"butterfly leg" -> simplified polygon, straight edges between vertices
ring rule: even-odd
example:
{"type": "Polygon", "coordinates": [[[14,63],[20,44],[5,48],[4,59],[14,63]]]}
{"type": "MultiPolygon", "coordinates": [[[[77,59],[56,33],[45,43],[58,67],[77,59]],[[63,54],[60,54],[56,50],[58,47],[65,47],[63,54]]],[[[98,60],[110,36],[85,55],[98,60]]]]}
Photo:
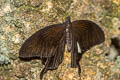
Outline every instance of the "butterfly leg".
{"type": "Polygon", "coordinates": [[[40,79],[42,80],[43,76],[48,70],[49,69],[47,69],[50,62],[50,59],[52,58],[48,58],[45,64],[45,66],[41,72],[40,75],[40,79]]]}

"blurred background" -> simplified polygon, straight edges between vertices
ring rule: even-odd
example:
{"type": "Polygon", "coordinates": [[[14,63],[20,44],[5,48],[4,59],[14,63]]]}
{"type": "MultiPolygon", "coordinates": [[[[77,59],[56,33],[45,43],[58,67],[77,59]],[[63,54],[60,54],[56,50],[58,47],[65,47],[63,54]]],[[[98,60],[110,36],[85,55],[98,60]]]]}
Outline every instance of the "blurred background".
{"type": "MultiPolygon", "coordinates": [[[[57,70],[49,71],[44,75],[43,80],[120,80],[120,55],[119,51],[115,56],[115,52],[110,52],[111,46],[111,45],[115,46],[113,45],[115,44],[111,44],[111,38],[116,35],[119,39],[118,38],[119,45],[120,43],[120,11],[120,0],[0,0],[0,80],[41,80],[39,79],[40,75],[40,72],[44,66],[41,62],[40,60],[34,60],[26,62],[22,61],[19,60],[18,55],[19,50],[24,41],[28,38],[34,33],[40,29],[46,26],[53,24],[62,23],[65,19],[65,17],[70,16],[72,21],[77,20],[89,20],[93,21],[99,25],[103,30],[105,34],[105,42],[99,45],[92,48],[84,54],[81,61],[80,61],[82,72],[81,71],[81,76],[79,77],[77,68],[71,68],[70,65],[70,55],[66,50],[64,60],[57,70]]],[[[116,51],[118,50],[117,48],[116,51]]]]}

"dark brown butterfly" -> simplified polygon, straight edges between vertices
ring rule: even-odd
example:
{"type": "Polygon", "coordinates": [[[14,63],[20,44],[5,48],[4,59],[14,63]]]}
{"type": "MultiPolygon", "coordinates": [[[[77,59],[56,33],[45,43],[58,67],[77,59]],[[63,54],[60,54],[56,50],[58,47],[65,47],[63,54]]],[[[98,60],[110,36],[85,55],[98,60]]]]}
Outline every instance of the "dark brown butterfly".
{"type": "Polygon", "coordinates": [[[79,62],[84,52],[91,48],[93,46],[101,43],[105,41],[104,33],[100,27],[98,25],[91,21],[87,20],[77,20],[72,22],[70,21],[70,17],[67,17],[65,22],[61,24],[56,24],[48,26],[38,31],[25,41],[25,42],[22,46],[19,53],[19,57],[24,59],[28,58],[39,57],[44,65],[45,65],[44,69],[41,71],[40,78],[42,79],[43,76],[48,70],[57,69],[60,64],[62,63],[64,55],[65,48],[65,44],[67,44],[67,48],[70,53],[71,51],[71,67],[74,68],[78,67],[78,71],[79,75],[81,71],[80,67],[79,62]]]}

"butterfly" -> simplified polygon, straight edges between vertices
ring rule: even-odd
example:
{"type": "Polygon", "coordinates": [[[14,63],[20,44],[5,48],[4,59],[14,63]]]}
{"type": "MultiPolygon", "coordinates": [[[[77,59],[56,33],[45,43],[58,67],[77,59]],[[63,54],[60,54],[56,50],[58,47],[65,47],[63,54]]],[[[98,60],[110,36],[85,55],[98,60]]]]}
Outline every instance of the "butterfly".
{"type": "Polygon", "coordinates": [[[51,25],[41,29],[35,33],[25,41],[20,49],[19,54],[19,58],[25,59],[28,58],[32,58],[39,57],[42,62],[43,65],[45,65],[40,74],[40,79],[42,79],[44,74],[49,70],[57,69],[58,67],[62,62],[64,57],[65,45],[67,45],[67,49],[71,54],[71,67],[74,68],[78,68],[78,72],[80,75],[81,70],[79,62],[84,52],[85,52],[90,49],[90,48],[103,42],[104,42],[105,39],[103,30],[95,23],[91,21],[87,20],[78,20],[71,22],[70,17],[66,17],[66,19],[63,23],[51,25]]]}

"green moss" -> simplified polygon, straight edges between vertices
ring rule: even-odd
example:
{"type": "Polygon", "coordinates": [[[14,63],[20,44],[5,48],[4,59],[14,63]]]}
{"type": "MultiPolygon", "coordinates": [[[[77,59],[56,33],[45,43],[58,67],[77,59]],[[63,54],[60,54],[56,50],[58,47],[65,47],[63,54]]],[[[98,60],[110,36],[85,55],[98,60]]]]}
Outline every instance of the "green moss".
{"type": "Polygon", "coordinates": [[[120,71],[120,56],[118,56],[116,62],[115,63],[115,67],[119,69],[120,71]]]}
{"type": "Polygon", "coordinates": [[[5,63],[5,65],[10,63],[10,59],[6,56],[2,55],[0,55],[0,65],[4,65],[5,63]]]}
{"type": "Polygon", "coordinates": [[[113,25],[112,20],[114,17],[120,18],[120,6],[117,5],[110,1],[106,4],[108,5],[104,5],[105,13],[102,15],[104,16],[101,21],[100,21],[102,25],[103,25],[107,28],[111,29],[113,25]]]}

